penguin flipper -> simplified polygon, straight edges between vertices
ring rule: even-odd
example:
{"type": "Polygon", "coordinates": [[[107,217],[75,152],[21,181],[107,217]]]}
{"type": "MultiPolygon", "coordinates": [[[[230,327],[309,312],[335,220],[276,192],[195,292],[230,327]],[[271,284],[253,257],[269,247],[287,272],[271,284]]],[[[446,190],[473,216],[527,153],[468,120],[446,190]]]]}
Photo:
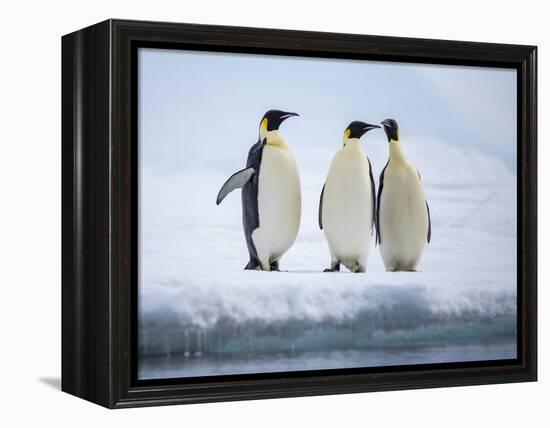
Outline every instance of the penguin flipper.
{"type": "Polygon", "coordinates": [[[385,166],[381,172],[379,180],[379,186],[377,195],[376,210],[376,232],[377,230],[375,244],[376,246],[376,242],[381,245],[380,219],[380,211],[382,192],[383,188],[384,174],[387,167],[389,163],[389,159],[385,166]]]}
{"type": "MultiPolygon", "coordinates": [[[[372,237],[372,235],[375,229],[375,227],[377,231],[376,208],[376,193],[375,184],[372,172],[372,167],[370,161],[370,160],[367,156],[367,158],[369,165],[369,171],[371,186],[371,190],[372,210],[372,214],[371,235],[372,237]]],[[[376,238],[375,240],[375,246],[376,244],[376,238]]]]}
{"type": "MultiPolygon", "coordinates": [[[[428,243],[430,243],[431,239],[431,221],[429,205],[428,205],[427,201],[425,201],[427,210],[428,223],[427,242],[428,243]]],[[[417,172],[419,180],[421,180],[421,177],[419,172],[417,169],[417,172]]]]}
{"type": "Polygon", "coordinates": [[[239,171],[234,174],[226,181],[222,187],[219,192],[216,200],[216,204],[219,205],[227,195],[231,192],[236,189],[241,188],[247,183],[256,172],[254,168],[249,167],[239,171]]]}
{"type": "Polygon", "coordinates": [[[323,227],[322,220],[322,215],[323,199],[326,182],[323,186],[320,197],[319,208],[318,216],[318,220],[319,226],[322,231],[323,227]]]}
{"type": "Polygon", "coordinates": [[[429,205],[428,205],[427,201],[425,201],[426,203],[427,212],[428,220],[428,227],[427,238],[427,242],[430,243],[431,239],[431,221],[429,205]]]}

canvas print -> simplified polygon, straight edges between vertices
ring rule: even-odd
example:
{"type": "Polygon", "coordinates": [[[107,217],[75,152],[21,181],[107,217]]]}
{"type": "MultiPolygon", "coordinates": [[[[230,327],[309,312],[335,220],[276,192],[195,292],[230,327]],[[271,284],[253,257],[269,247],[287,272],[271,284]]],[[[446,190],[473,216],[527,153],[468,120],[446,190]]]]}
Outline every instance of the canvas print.
{"type": "Polygon", "coordinates": [[[517,77],[515,69],[144,48],[138,48],[138,150],[138,378],[142,380],[504,360],[517,359],[517,77]]]}

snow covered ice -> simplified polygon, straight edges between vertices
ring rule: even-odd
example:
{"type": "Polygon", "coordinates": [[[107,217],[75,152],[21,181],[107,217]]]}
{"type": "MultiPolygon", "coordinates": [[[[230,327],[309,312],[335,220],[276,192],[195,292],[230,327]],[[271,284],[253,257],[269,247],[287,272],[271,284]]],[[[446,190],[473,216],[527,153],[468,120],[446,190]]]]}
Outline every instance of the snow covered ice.
{"type": "MultiPolygon", "coordinates": [[[[472,149],[459,148],[425,138],[411,138],[402,142],[408,155],[421,172],[432,217],[432,242],[426,248],[417,273],[386,273],[377,247],[371,248],[366,274],[321,273],[330,264],[327,243],[317,224],[318,197],[334,150],[304,150],[289,140],[297,158],[302,180],[303,204],[301,228],[295,244],[281,260],[281,272],[243,271],[248,259],[241,223],[241,199],[238,191],[228,196],[218,208],[214,197],[227,177],[242,165],[230,165],[209,169],[193,168],[159,174],[158,170],[142,168],[140,186],[139,378],[176,377],[407,364],[516,358],[516,183],[514,174],[497,158],[472,149]]],[[[367,136],[365,145],[377,179],[388,155],[385,143],[367,136]]]]}

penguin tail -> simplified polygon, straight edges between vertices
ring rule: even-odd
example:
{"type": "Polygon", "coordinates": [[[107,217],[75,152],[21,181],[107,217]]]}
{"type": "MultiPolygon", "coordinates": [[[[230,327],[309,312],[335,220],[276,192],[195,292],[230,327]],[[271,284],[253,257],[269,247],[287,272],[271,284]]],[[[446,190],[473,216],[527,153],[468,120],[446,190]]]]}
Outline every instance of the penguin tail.
{"type": "Polygon", "coordinates": [[[258,264],[252,260],[251,259],[245,267],[244,270],[255,270],[258,266],[258,264]]]}

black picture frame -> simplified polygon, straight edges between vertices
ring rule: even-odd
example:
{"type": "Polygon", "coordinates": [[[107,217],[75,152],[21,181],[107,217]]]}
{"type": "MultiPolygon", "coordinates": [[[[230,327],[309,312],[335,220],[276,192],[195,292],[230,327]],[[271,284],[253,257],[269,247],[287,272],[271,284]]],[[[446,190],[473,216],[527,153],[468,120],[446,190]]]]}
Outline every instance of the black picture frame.
{"type": "Polygon", "coordinates": [[[537,48],[528,46],[312,32],[119,20],[111,19],[62,37],[62,390],[95,403],[111,408],[300,396],[515,382],[537,381],[537,48]],[[518,131],[518,205],[517,209],[518,229],[518,356],[517,360],[261,374],[150,381],[138,381],[136,374],[137,261],[136,228],[137,224],[136,51],[141,46],[228,52],[281,54],[295,56],[362,59],[437,64],[471,65],[512,68],[517,69],[518,131]]]}

